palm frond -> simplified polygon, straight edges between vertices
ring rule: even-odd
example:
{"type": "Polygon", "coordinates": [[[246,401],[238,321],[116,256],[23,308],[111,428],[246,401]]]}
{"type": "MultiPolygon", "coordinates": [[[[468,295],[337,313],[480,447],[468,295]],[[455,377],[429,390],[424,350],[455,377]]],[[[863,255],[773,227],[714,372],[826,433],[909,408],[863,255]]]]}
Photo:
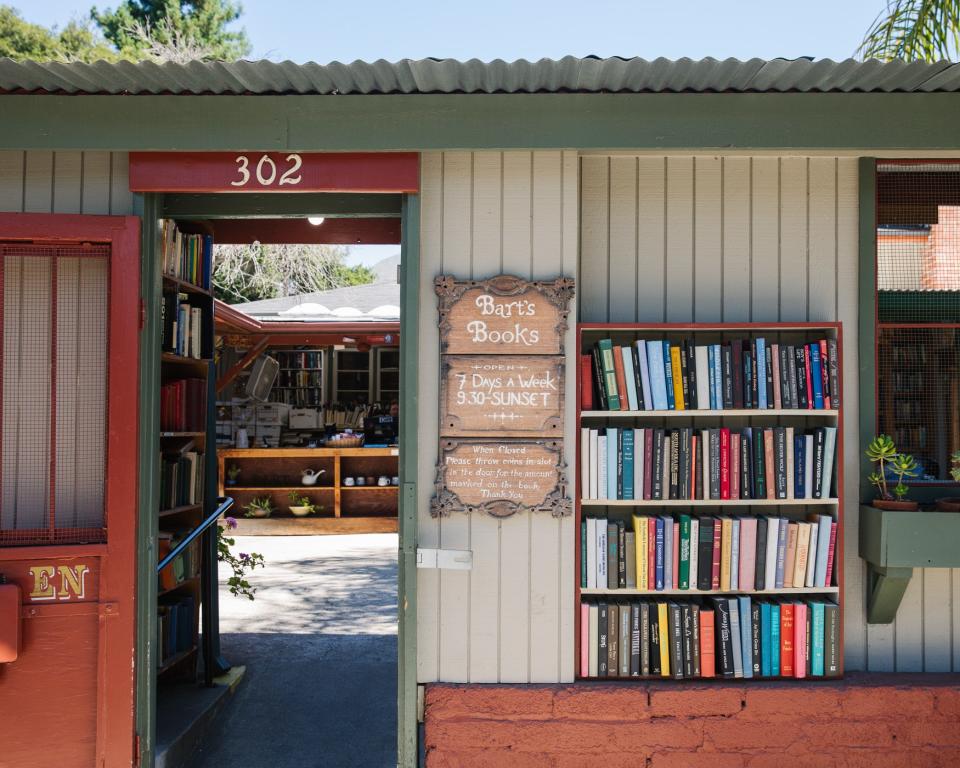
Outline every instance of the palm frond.
{"type": "Polygon", "coordinates": [[[861,59],[874,58],[884,60],[900,59],[933,61],[945,59],[955,59],[960,51],[960,0],[889,0],[885,9],[875,19],[856,52],[861,59]]]}

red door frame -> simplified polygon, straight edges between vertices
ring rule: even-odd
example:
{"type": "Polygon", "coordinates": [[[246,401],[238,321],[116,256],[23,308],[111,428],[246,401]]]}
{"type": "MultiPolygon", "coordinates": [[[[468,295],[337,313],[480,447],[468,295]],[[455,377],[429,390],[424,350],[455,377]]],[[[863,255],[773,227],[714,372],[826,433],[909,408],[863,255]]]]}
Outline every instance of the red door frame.
{"type": "MultiPolygon", "coordinates": [[[[99,556],[101,564],[98,603],[98,653],[96,767],[131,766],[135,760],[135,694],[134,669],[136,630],[136,579],[138,472],[140,283],[140,218],[133,216],[105,216],[62,214],[0,213],[0,239],[12,241],[102,243],[110,245],[107,404],[107,461],[105,475],[105,498],[106,544],[0,548],[0,561],[90,555],[99,556]]],[[[37,746],[41,750],[45,733],[52,723],[38,723],[37,746]]],[[[70,656],[66,647],[60,661],[70,656]]]]}

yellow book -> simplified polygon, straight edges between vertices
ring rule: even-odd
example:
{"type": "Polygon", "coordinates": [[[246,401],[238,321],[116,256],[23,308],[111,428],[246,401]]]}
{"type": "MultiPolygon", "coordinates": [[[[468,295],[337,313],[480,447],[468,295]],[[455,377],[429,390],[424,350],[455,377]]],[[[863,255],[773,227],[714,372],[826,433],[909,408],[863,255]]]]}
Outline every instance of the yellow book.
{"type": "Polygon", "coordinates": [[[648,589],[647,568],[647,518],[642,516],[634,515],[632,519],[636,545],[636,567],[637,571],[636,580],[636,587],[639,591],[648,589]]]}
{"type": "Polygon", "coordinates": [[[802,587],[805,585],[811,529],[811,524],[806,522],[798,522],[797,545],[792,581],[793,587],[802,587]]]}
{"type": "Polygon", "coordinates": [[[683,396],[681,354],[680,346],[672,345],[670,349],[671,364],[675,403],[675,410],[686,410],[683,396]]]}
{"type": "Polygon", "coordinates": [[[670,677],[670,655],[669,651],[668,618],[667,603],[657,603],[658,615],[658,627],[660,658],[661,674],[662,677],[670,677]]]}
{"type": "Polygon", "coordinates": [[[731,569],[733,520],[728,517],[721,517],[721,551],[720,574],[720,589],[728,592],[731,588],[731,569]]]}

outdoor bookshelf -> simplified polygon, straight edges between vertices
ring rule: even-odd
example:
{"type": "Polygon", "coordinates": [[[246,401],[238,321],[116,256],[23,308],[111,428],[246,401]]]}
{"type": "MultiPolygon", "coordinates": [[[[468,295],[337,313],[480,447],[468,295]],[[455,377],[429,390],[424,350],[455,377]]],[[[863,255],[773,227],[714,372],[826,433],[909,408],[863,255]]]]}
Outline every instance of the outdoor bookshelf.
{"type": "MultiPolygon", "coordinates": [[[[842,394],[842,335],[840,323],[796,323],[680,324],[579,324],[577,331],[577,441],[576,473],[578,490],[576,504],[575,662],[578,679],[624,679],[621,668],[617,674],[595,674],[582,644],[590,641],[591,627],[582,626],[589,614],[582,605],[629,605],[642,602],[652,605],[651,616],[657,612],[656,603],[688,604],[711,610],[712,598],[752,597],[752,602],[791,603],[806,601],[832,605],[836,629],[836,672],[806,679],[834,679],[843,674],[843,396],[836,408],[711,408],[694,410],[656,409],[602,410],[594,393],[592,408],[583,410],[583,387],[596,387],[593,375],[587,380],[581,362],[601,339],[611,339],[614,346],[632,345],[636,340],[663,340],[675,345],[685,341],[694,345],[728,344],[737,340],[752,342],[761,336],[771,344],[797,346],[830,338],[837,346],[839,390],[842,394]],[[798,432],[824,427],[836,427],[834,496],[830,493],[829,477],[823,498],[738,498],[620,499],[586,498],[589,494],[583,489],[584,451],[581,428],[660,429],[767,428],[788,425],[798,432]],[[735,515],[740,519],[774,515],[789,522],[805,521],[810,514],[829,515],[836,524],[831,581],[823,585],[754,589],[752,584],[728,589],[698,589],[694,583],[685,588],[648,589],[585,585],[583,529],[589,517],[624,523],[625,531],[632,531],[633,515],[677,517],[681,513],[695,519],[735,515]]],[[[631,679],[648,680],[652,678],[686,680],[659,672],[645,676],[625,675],[631,679]]],[[[715,680],[730,679],[722,677],[718,655],[715,680]]],[[[691,543],[689,557],[697,557],[696,542],[691,543]]],[[[752,679],[769,679],[784,676],[769,674],[752,679]]]]}

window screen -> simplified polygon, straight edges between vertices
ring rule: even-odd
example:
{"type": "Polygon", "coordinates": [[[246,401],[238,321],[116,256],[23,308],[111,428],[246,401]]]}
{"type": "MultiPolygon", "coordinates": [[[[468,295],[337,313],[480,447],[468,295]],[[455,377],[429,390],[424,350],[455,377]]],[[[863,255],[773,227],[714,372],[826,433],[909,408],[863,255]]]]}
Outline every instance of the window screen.
{"type": "Polygon", "coordinates": [[[960,163],[878,163],[877,184],[877,431],[892,436],[899,451],[915,456],[921,469],[915,483],[950,483],[950,455],[960,450],[960,249],[960,163]]]}
{"type": "Polygon", "coordinates": [[[104,496],[106,451],[108,250],[106,246],[44,246],[0,243],[0,274],[2,278],[2,355],[0,438],[0,545],[105,541],[104,496]]]}

